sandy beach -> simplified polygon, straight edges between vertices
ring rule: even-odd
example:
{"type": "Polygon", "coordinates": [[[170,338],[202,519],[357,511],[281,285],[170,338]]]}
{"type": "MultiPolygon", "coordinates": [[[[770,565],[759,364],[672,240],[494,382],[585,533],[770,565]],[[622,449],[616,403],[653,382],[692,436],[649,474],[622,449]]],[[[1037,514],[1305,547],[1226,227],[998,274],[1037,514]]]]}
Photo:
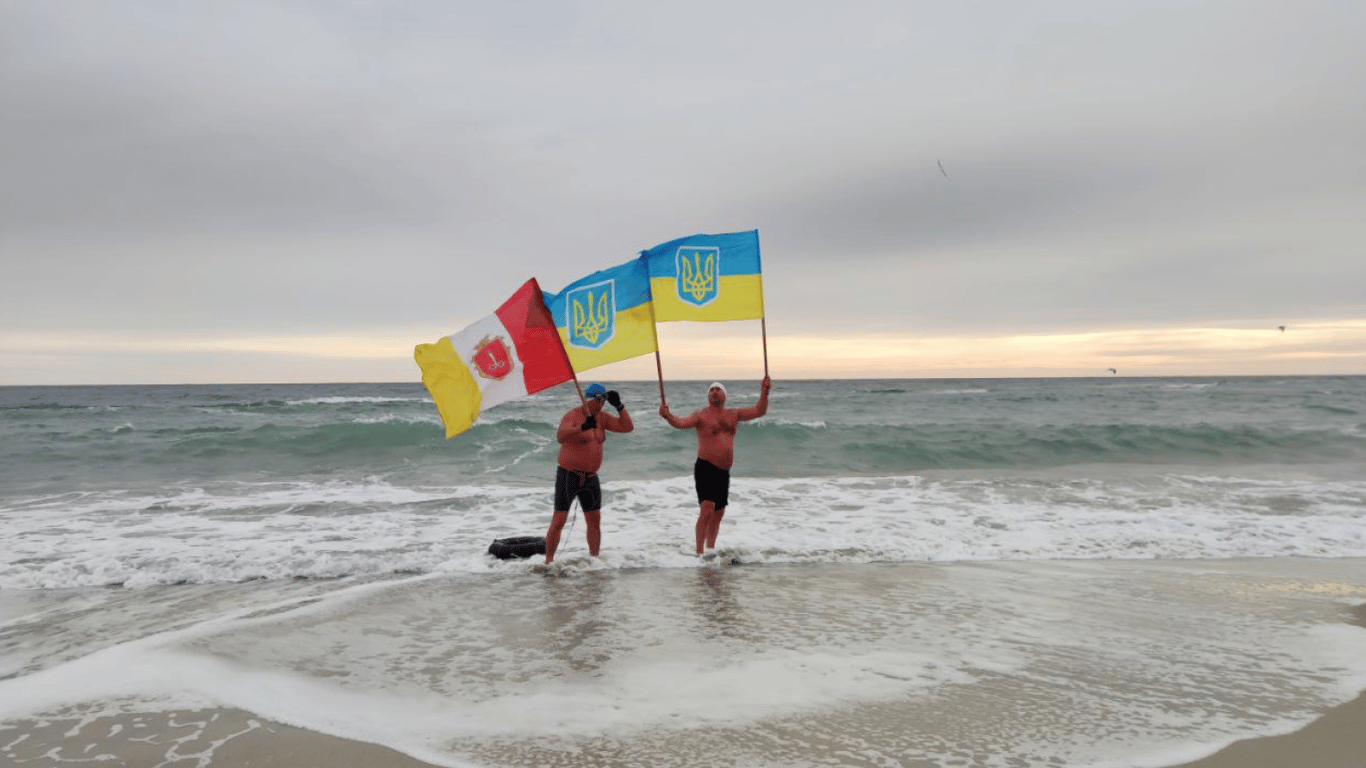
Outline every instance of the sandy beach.
{"type": "MultiPolygon", "coordinates": [[[[163,713],[141,713],[84,720],[78,717],[10,723],[0,727],[0,736],[11,764],[43,768],[83,763],[120,768],[199,766],[215,768],[335,768],[339,766],[365,766],[369,768],[434,768],[437,764],[425,762],[388,748],[267,721],[240,710],[222,709],[163,713]]],[[[1362,768],[1366,763],[1366,698],[1366,694],[1349,703],[1331,710],[1301,730],[1289,734],[1240,741],[1208,757],[1172,768],[1362,768]]],[[[902,761],[907,768],[922,768],[933,764],[902,761]]]]}
{"type": "MultiPolygon", "coordinates": [[[[222,709],[166,713],[142,713],[85,720],[78,717],[11,723],[0,727],[0,739],[12,764],[39,768],[85,763],[121,768],[208,766],[215,768],[335,768],[339,766],[366,766],[370,768],[432,768],[436,766],[385,747],[332,736],[264,720],[239,710],[222,709]]],[[[1350,703],[1331,710],[1304,728],[1289,734],[1240,741],[1208,757],[1172,768],[1362,768],[1366,763],[1366,698],[1365,694],[1350,703]]],[[[921,768],[929,763],[901,762],[908,768],[921,768]]]]}
{"type": "Polygon", "coordinates": [[[152,766],[253,766],[259,768],[334,768],[338,766],[366,766],[370,768],[428,768],[432,765],[384,747],[266,721],[242,710],[218,709],[170,712],[147,712],[87,719],[79,716],[14,722],[0,726],[0,736],[8,766],[56,766],[77,763],[124,768],[148,768],[152,766]]]}
{"type": "MultiPolygon", "coordinates": [[[[1282,768],[1288,766],[1302,766],[1306,768],[1361,768],[1366,765],[1366,692],[1351,702],[1328,711],[1321,717],[1300,730],[1280,736],[1250,739],[1237,742],[1204,759],[1184,764],[1176,768],[1282,768]]],[[[1357,626],[1366,627],[1366,606],[1358,606],[1352,610],[1357,626]]]]}
{"type": "MultiPolygon", "coordinates": [[[[1301,634],[1358,644],[1366,621],[1366,571],[1359,560],[1249,560],[1212,563],[1022,563],[670,569],[497,580],[422,580],[387,589],[380,585],[333,608],[315,600],[296,612],[282,611],[241,626],[176,639],[175,648],[234,663],[250,685],[222,690],[246,704],[155,711],[132,700],[100,699],[0,723],[0,763],[18,766],[182,766],[287,768],[558,765],[609,768],[644,766],[809,765],[935,767],[1136,765],[1193,768],[1362,768],[1366,747],[1366,697],[1314,708],[1312,692],[1293,681],[1318,676],[1295,668],[1301,634]],[[393,666],[439,662],[455,671],[425,670],[433,702],[395,715],[393,666]],[[432,618],[434,605],[456,615],[489,601],[496,590],[520,607],[496,618],[492,635],[432,618]],[[346,669],[374,696],[360,711],[341,708],[311,688],[340,677],[346,669]],[[486,691],[493,655],[514,653],[518,669],[486,691]],[[311,722],[275,716],[295,694],[316,707],[311,722]],[[241,694],[278,666],[292,671],[257,700],[241,694]],[[324,632],[331,655],[321,659],[310,642],[324,632]],[[1290,654],[1244,679],[1239,674],[1283,652],[1290,654]],[[1292,732],[1261,736],[1289,717],[1298,723],[1292,732]],[[1150,678],[1172,664],[1188,665],[1168,680],[1150,678]],[[436,706],[432,722],[415,729],[422,707],[436,706]],[[1193,762],[1181,762],[1232,740],[1230,746],[1193,762]],[[547,661],[545,672],[531,670],[530,657],[547,661]],[[325,732],[374,735],[356,740],[325,732]],[[1263,626],[1269,639],[1249,639],[1263,626]],[[477,699],[468,709],[452,699],[477,699]]],[[[345,684],[321,689],[343,699],[354,694],[345,684]]]]}
{"type": "Polygon", "coordinates": [[[1177,768],[1285,768],[1292,766],[1307,768],[1362,768],[1366,763],[1366,694],[1348,704],[1332,709],[1303,729],[1281,736],[1251,739],[1238,742],[1206,758],[1181,765],[1177,768]]]}

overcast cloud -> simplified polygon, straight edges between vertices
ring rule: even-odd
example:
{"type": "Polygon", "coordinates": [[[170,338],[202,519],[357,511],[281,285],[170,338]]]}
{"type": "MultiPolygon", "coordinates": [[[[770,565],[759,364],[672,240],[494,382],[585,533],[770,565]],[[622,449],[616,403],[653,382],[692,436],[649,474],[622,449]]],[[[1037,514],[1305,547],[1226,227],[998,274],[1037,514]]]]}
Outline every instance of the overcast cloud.
{"type": "MultiPolygon", "coordinates": [[[[692,233],[760,229],[770,339],[783,351],[783,339],[958,338],[1196,329],[1337,328],[1329,336],[1287,335],[1269,372],[1366,372],[1366,47],[1366,5],[1328,0],[1172,2],[694,2],[669,6],[622,2],[113,2],[0,0],[0,383],[414,378],[411,348],[483,317],[530,275],[549,290],[664,241],[692,233]],[[332,338],[326,356],[271,341],[269,350],[177,346],[176,334],[207,340],[332,338]]],[[[1257,350],[1212,354],[1232,372],[1254,373],[1257,350]]],[[[946,369],[908,353],[895,375],[946,369]]],[[[970,368],[982,375],[1014,375],[985,352],[970,368]]],[[[821,375],[808,359],[774,375],[821,375]]],[[[1152,355],[1150,343],[1106,354],[1152,355]]],[[[1151,373],[1208,371],[1153,364],[1151,373]]]]}

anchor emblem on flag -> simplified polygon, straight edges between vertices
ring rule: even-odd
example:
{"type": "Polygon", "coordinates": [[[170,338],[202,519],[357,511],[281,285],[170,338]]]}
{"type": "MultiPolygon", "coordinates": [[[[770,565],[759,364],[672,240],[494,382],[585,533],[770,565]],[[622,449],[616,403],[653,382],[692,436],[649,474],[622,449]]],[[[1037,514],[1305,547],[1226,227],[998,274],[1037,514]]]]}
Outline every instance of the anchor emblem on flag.
{"type": "Polygon", "coordinates": [[[509,375],[514,369],[512,358],[505,341],[502,337],[493,337],[485,336],[476,346],[476,350],[471,360],[479,374],[485,378],[500,380],[509,375]]]}

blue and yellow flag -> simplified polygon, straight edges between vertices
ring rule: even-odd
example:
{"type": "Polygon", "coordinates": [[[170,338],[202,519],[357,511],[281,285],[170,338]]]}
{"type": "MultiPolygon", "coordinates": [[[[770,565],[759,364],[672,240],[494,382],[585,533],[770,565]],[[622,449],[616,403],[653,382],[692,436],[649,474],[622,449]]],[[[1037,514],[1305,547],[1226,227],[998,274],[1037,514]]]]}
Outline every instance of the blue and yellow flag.
{"type": "Polygon", "coordinates": [[[649,280],[645,260],[638,258],[625,264],[596,272],[572,283],[557,294],[546,294],[545,299],[575,372],[654,352],[657,348],[649,280]]]}
{"type": "Polygon", "coordinates": [[[642,252],[641,259],[647,263],[656,321],[721,321],[759,319],[764,317],[759,241],[757,230],[745,232],[710,235],[696,235],[675,240],[642,252]]]}

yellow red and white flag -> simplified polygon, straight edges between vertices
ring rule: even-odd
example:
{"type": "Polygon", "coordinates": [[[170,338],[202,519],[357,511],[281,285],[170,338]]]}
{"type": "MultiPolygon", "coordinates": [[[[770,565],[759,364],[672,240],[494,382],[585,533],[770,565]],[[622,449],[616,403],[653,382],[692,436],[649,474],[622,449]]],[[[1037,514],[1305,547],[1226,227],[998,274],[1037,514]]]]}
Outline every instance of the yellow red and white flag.
{"type": "Polygon", "coordinates": [[[538,392],[572,379],[573,371],[561,342],[560,336],[537,281],[533,277],[491,315],[456,333],[444,337],[432,344],[420,344],[415,347],[414,357],[422,372],[423,381],[434,400],[443,421],[447,440],[469,429],[481,412],[501,403],[538,392]]]}

